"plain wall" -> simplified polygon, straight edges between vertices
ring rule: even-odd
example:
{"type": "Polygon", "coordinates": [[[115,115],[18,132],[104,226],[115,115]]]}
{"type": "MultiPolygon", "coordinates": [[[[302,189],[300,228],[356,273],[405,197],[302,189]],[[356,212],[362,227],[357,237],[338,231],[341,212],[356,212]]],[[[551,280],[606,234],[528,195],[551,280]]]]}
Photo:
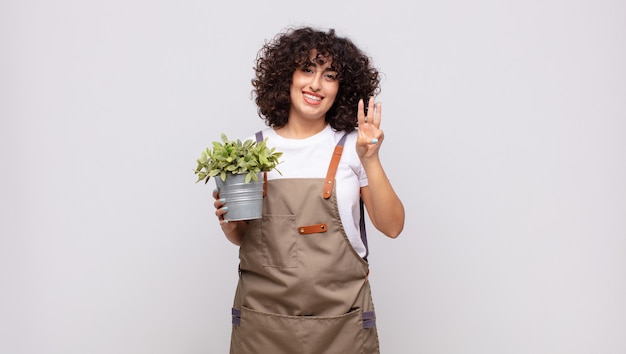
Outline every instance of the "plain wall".
{"type": "Polygon", "coordinates": [[[234,138],[245,138],[264,126],[250,97],[253,60],[262,44],[289,25],[332,27],[364,48],[384,74],[382,88],[384,144],[381,153],[386,171],[406,206],[407,219],[403,235],[392,241],[370,227],[371,278],[383,354],[412,353],[543,353],[626,354],[626,21],[626,2],[614,0],[534,1],[286,1],[27,1],[0,2],[0,352],[10,354],[227,353],[230,333],[230,309],[237,279],[237,249],[224,238],[215,218],[211,195],[214,184],[194,183],[195,159],[223,132],[234,138]]]}

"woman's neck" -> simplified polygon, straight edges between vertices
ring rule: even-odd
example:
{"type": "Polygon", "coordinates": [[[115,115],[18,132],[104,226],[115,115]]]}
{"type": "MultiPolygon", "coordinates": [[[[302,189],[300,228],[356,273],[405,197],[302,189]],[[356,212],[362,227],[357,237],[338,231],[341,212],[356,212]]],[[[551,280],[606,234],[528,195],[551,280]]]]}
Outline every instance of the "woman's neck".
{"type": "Polygon", "coordinates": [[[295,139],[304,139],[312,136],[319,133],[326,128],[327,124],[325,121],[320,121],[318,122],[310,122],[313,124],[305,124],[293,122],[289,122],[285,125],[279,128],[275,128],[275,132],[280,136],[284,138],[295,139]]]}

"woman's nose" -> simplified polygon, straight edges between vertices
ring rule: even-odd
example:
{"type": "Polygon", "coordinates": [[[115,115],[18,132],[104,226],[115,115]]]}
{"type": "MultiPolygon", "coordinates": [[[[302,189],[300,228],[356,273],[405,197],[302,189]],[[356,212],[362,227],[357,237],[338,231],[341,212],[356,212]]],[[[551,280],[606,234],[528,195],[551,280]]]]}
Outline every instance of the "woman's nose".
{"type": "Polygon", "coordinates": [[[312,78],[310,84],[309,82],[310,89],[314,92],[319,91],[321,88],[321,75],[314,75],[312,78]]]}

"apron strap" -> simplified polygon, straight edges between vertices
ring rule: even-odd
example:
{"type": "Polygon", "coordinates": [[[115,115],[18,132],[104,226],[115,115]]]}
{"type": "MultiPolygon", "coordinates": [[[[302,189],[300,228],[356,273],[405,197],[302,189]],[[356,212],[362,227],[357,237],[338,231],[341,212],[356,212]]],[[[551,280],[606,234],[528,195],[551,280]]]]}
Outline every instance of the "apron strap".
{"type": "Polygon", "coordinates": [[[363,258],[367,263],[367,258],[369,254],[369,250],[367,238],[365,221],[364,214],[364,204],[362,199],[360,199],[360,233],[361,239],[364,245],[366,252],[363,258]]]}
{"type": "MultiPolygon", "coordinates": [[[[346,138],[348,134],[346,132],[342,137],[337,144],[335,148],[325,180],[322,198],[326,199],[330,198],[335,180],[335,176],[342,153],[346,138]]],[[[362,258],[366,261],[369,254],[364,215],[364,208],[363,201],[361,198],[360,203],[360,234],[361,238],[366,250],[366,255],[362,258]]]]}
{"type": "MultiPolygon", "coordinates": [[[[240,325],[241,319],[241,310],[233,307],[231,311],[232,320],[232,324],[238,326],[240,325]]],[[[365,326],[365,321],[364,324],[365,326]]]]}
{"type": "Polygon", "coordinates": [[[335,181],[335,177],[338,166],[343,150],[344,144],[348,133],[344,134],[335,147],[327,173],[325,180],[322,197],[325,199],[330,198],[335,181]]]}
{"type": "MultiPolygon", "coordinates": [[[[267,172],[264,172],[263,177],[264,184],[263,185],[263,195],[264,197],[267,193],[267,172]]],[[[258,143],[263,141],[263,135],[262,131],[258,131],[255,135],[257,144],[258,143]]]]}
{"type": "Polygon", "coordinates": [[[364,329],[367,329],[375,327],[376,323],[376,319],[375,312],[373,311],[369,311],[367,312],[363,312],[362,315],[362,324],[364,329]]]}

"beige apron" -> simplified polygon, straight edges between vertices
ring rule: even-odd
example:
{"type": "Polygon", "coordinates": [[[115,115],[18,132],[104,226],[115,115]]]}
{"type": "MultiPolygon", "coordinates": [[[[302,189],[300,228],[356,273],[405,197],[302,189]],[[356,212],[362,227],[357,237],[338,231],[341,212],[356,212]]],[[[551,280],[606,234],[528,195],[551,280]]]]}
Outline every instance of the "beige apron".
{"type": "Polygon", "coordinates": [[[339,217],[334,182],[334,177],[343,147],[344,137],[335,148],[326,179],[310,178],[269,180],[266,184],[262,219],[251,220],[240,250],[240,276],[232,311],[233,322],[230,354],[368,354],[380,353],[374,311],[368,279],[369,265],[355,251],[348,240],[339,217]]]}

